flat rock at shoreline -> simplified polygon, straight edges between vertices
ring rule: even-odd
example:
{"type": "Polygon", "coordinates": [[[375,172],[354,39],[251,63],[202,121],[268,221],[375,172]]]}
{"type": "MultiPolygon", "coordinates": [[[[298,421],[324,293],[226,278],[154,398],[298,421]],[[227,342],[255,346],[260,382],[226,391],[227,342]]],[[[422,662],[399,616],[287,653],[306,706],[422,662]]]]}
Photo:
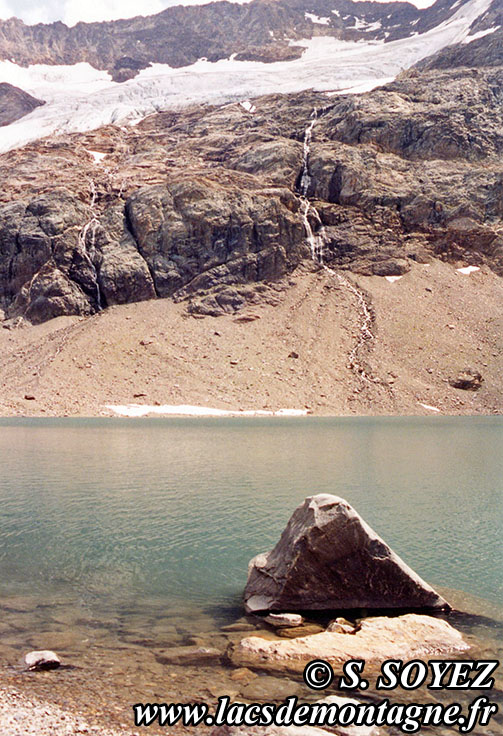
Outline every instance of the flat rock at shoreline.
{"type": "Polygon", "coordinates": [[[231,654],[233,664],[282,672],[302,672],[309,661],[323,658],[337,668],[349,659],[365,659],[366,668],[377,667],[387,659],[407,660],[424,657],[439,657],[463,652],[469,649],[459,632],[444,620],[430,616],[415,614],[408,614],[398,617],[375,617],[364,620],[356,634],[326,632],[284,641],[268,641],[255,636],[242,639],[231,654]]]}
{"type": "Polygon", "coordinates": [[[59,668],[61,664],[61,661],[58,655],[52,651],[48,650],[40,650],[36,651],[32,651],[26,654],[24,660],[29,670],[49,670],[59,668]]]}
{"type": "Polygon", "coordinates": [[[344,499],[328,494],[319,494],[307,498],[294,512],[274,549],[269,553],[257,555],[250,563],[248,579],[244,594],[245,606],[249,612],[268,610],[283,611],[361,609],[449,609],[449,604],[399,558],[344,499]]]}

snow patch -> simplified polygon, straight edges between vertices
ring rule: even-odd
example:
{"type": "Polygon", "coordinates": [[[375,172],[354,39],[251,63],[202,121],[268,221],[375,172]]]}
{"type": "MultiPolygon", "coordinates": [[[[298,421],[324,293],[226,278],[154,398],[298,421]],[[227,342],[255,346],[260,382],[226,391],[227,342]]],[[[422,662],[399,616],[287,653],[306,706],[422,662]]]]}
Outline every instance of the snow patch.
{"type": "Polygon", "coordinates": [[[304,15],[306,20],[311,20],[311,22],[317,24],[327,25],[331,22],[329,17],[321,17],[311,13],[305,11],[304,15]]]}
{"type": "Polygon", "coordinates": [[[95,164],[99,164],[107,155],[107,153],[100,152],[86,149],[87,153],[88,153],[93,157],[94,161],[95,164]]]}
{"type": "Polygon", "coordinates": [[[427,404],[421,403],[423,402],[418,402],[419,405],[424,408],[431,411],[439,413],[440,411],[440,409],[436,407],[427,404]]]}
{"type": "Polygon", "coordinates": [[[381,20],[376,21],[372,23],[369,23],[359,18],[355,18],[355,24],[352,26],[347,26],[348,29],[353,29],[365,31],[373,31],[381,29],[382,25],[381,20]]]}
{"type": "Polygon", "coordinates": [[[479,31],[472,35],[468,35],[462,42],[463,44],[467,44],[473,41],[484,37],[495,32],[495,31],[499,30],[501,26],[496,26],[489,29],[479,31]]]}
{"type": "Polygon", "coordinates": [[[476,272],[480,270],[480,268],[475,266],[465,266],[467,267],[463,267],[456,269],[459,273],[463,274],[468,275],[474,272],[476,272]]]}
{"type": "Polygon", "coordinates": [[[154,414],[166,416],[188,416],[211,417],[230,417],[291,416],[307,416],[307,409],[281,409],[276,411],[258,410],[229,410],[197,406],[195,405],[151,405],[130,404],[126,405],[107,405],[105,406],[119,416],[130,417],[142,417],[150,414],[154,414]]]}
{"type": "Polygon", "coordinates": [[[393,283],[401,279],[402,277],[402,275],[387,275],[389,276],[385,276],[385,278],[388,282],[393,283]]]}
{"type": "Polygon", "coordinates": [[[244,100],[246,101],[242,101],[239,103],[247,112],[251,113],[255,113],[256,111],[256,106],[249,101],[251,100],[244,100]]]}

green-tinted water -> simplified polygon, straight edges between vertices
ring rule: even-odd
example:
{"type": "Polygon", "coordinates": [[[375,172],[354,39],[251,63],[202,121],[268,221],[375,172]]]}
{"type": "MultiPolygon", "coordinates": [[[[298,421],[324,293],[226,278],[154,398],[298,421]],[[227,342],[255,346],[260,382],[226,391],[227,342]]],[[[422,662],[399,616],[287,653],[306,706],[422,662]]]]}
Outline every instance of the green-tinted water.
{"type": "Polygon", "coordinates": [[[4,605],[0,656],[7,665],[28,647],[54,647],[70,658],[78,656],[102,675],[110,668],[107,684],[113,688],[133,680],[144,700],[156,693],[166,701],[165,671],[154,657],[159,648],[188,642],[191,635],[213,632],[224,622],[237,618],[249,558],[273,546],[293,509],[307,495],[326,491],[345,497],[406,562],[433,585],[466,592],[472,612],[489,616],[478,623],[493,644],[501,639],[501,625],[486,623],[503,608],[503,556],[501,537],[503,526],[503,423],[500,418],[391,418],[331,419],[292,419],[44,420],[4,420],[0,421],[0,605],[4,605]],[[135,660],[135,671],[125,676],[127,658],[135,660]]]}

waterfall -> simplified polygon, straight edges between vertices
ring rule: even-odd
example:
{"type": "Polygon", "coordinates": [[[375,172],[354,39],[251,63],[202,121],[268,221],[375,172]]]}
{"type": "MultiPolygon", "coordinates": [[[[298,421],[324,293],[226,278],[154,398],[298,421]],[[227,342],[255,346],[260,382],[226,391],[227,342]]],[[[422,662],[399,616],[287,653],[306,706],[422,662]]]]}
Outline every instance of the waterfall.
{"type": "Polygon", "coordinates": [[[91,241],[91,254],[93,254],[95,249],[95,240],[96,228],[99,224],[95,209],[97,195],[95,181],[90,179],[91,202],[90,200],[91,217],[82,228],[78,237],[78,242],[82,253],[85,257],[90,267],[96,275],[96,301],[98,310],[103,309],[100,290],[97,279],[96,269],[89,254],[87,243],[88,234],[90,231],[91,241]]]}
{"type": "Polygon", "coordinates": [[[300,181],[300,197],[301,203],[300,212],[306,233],[307,241],[310,247],[312,259],[323,266],[323,257],[324,237],[323,226],[318,211],[312,205],[308,198],[308,194],[311,178],[309,171],[309,159],[313,128],[316,122],[318,115],[315,107],[311,116],[311,121],[304,133],[303,146],[303,160],[302,171],[300,181]],[[318,226],[318,234],[314,232],[309,218],[310,214],[314,219],[318,226]]]}
{"type": "Polygon", "coordinates": [[[339,283],[353,294],[357,301],[361,315],[361,321],[358,341],[350,352],[348,359],[348,366],[359,374],[365,381],[380,382],[366,372],[358,357],[359,350],[365,342],[374,338],[371,328],[372,320],[372,314],[364,294],[344,276],[328,266],[324,262],[324,247],[326,235],[318,210],[312,204],[308,198],[309,188],[312,180],[309,170],[309,160],[313,130],[318,117],[318,112],[315,107],[311,116],[311,120],[305,131],[303,141],[303,161],[299,187],[300,211],[306,234],[306,239],[310,247],[312,260],[317,263],[328,273],[337,279],[339,283]],[[311,220],[315,220],[317,228],[315,233],[311,224],[311,220]]]}

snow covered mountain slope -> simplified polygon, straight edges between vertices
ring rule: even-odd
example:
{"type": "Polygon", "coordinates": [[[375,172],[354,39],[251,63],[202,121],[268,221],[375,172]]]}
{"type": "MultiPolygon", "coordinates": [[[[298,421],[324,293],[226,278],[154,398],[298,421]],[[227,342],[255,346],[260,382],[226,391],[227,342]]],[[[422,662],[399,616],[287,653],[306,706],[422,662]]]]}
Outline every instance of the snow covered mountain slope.
{"type": "MultiPolygon", "coordinates": [[[[63,66],[34,64],[25,68],[10,60],[0,62],[0,81],[15,85],[48,103],[5,128],[0,132],[0,151],[5,151],[53,133],[90,130],[109,123],[122,124],[134,122],[155,111],[177,108],[201,102],[226,103],[275,92],[291,93],[311,88],[327,92],[368,90],[394,78],[398,73],[446,47],[461,42],[469,36],[472,25],[485,15],[494,4],[494,0],[469,0],[463,4],[451,1],[446,4],[451,11],[448,17],[433,28],[391,41],[380,38],[351,40],[342,40],[331,35],[314,35],[303,40],[290,41],[290,47],[303,47],[303,54],[298,58],[267,63],[259,60],[239,60],[234,53],[230,58],[212,62],[202,58],[192,64],[175,68],[167,64],[154,63],[139,72],[136,77],[122,83],[115,82],[108,71],[99,71],[86,62],[63,66]]],[[[390,4],[364,3],[365,8],[372,4],[389,10],[390,4]]],[[[432,8],[439,6],[445,15],[446,3],[440,0],[432,8]]],[[[325,30],[326,25],[308,20],[312,25],[325,30]]],[[[245,6],[229,6],[232,12],[245,6]]],[[[359,5],[346,1],[346,5],[359,5]]]]}

